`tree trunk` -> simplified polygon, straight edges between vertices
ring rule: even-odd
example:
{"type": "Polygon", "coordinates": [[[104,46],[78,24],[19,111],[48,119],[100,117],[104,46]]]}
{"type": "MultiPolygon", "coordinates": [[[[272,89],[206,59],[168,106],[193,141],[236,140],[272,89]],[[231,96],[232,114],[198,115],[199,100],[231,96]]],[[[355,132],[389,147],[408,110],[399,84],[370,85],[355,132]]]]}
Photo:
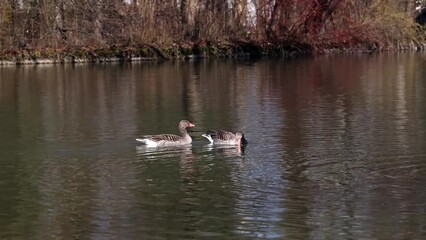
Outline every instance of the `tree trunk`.
{"type": "Polygon", "coordinates": [[[280,25],[276,22],[281,23],[281,20],[283,12],[283,4],[284,0],[276,0],[271,14],[271,17],[267,26],[266,33],[268,38],[271,39],[275,39],[279,37],[278,35],[280,35],[280,34],[276,32],[279,31],[280,25]]]}
{"type": "Polygon", "coordinates": [[[407,0],[406,8],[406,12],[411,18],[415,18],[417,16],[415,16],[416,0],[407,0]]]}
{"type": "Polygon", "coordinates": [[[187,30],[186,29],[188,22],[188,0],[181,0],[180,11],[181,24],[185,30],[187,30]]]}
{"type": "Polygon", "coordinates": [[[308,11],[308,16],[306,19],[304,23],[304,32],[307,33],[311,33],[315,34],[321,31],[326,20],[330,17],[337,7],[338,5],[342,0],[313,0],[311,5],[308,11]]]}
{"type": "Polygon", "coordinates": [[[20,38],[20,34],[18,34],[18,28],[17,24],[18,22],[17,15],[17,11],[19,7],[18,1],[16,0],[9,0],[9,2],[11,9],[11,26],[10,39],[9,41],[11,45],[18,45],[16,44],[17,42],[19,43],[21,39],[20,38]]]}
{"type": "Polygon", "coordinates": [[[68,30],[65,25],[65,11],[64,0],[57,0],[55,6],[55,30],[57,31],[58,35],[56,38],[60,40],[66,41],[67,39],[67,35],[66,33],[68,30]]]}

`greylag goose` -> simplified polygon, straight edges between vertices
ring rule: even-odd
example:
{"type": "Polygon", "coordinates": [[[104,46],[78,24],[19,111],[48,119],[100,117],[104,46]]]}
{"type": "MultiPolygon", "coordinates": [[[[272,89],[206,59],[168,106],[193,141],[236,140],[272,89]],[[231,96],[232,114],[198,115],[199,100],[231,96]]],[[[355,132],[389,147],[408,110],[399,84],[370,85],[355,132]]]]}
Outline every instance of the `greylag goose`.
{"type": "Polygon", "coordinates": [[[190,122],[186,120],[181,120],[179,123],[179,128],[180,136],[172,134],[147,135],[143,136],[141,137],[143,138],[137,138],[136,140],[145,144],[149,147],[168,146],[178,146],[190,144],[192,141],[192,139],[187,132],[186,128],[191,127],[195,127],[195,125],[190,122]]]}
{"type": "Polygon", "coordinates": [[[201,135],[206,138],[210,141],[210,143],[217,145],[242,145],[247,144],[247,142],[245,138],[243,133],[239,131],[235,132],[233,132],[222,130],[210,130],[205,133],[201,135]]]}

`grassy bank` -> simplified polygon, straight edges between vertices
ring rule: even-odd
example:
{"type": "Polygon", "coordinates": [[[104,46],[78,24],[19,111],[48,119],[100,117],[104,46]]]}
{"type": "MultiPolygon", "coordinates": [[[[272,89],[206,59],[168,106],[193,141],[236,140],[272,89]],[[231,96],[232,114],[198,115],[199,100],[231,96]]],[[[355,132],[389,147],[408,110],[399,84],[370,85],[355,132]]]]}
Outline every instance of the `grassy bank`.
{"type": "Polygon", "coordinates": [[[12,49],[0,51],[0,65],[15,64],[34,64],[57,63],[105,62],[130,61],[158,61],[178,59],[222,58],[256,58],[264,56],[291,56],[297,54],[309,54],[313,52],[309,46],[300,44],[283,44],[260,43],[245,41],[235,41],[233,42],[215,42],[183,44],[175,44],[168,46],[159,46],[151,44],[138,45],[134,46],[114,46],[98,48],[92,47],[66,48],[57,49],[49,48],[31,49],[27,48],[23,49],[12,49]]]}
{"type": "Polygon", "coordinates": [[[8,49],[0,52],[0,65],[41,64],[73,63],[96,62],[125,62],[148,61],[158,61],[182,59],[225,58],[259,58],[264,56],[283,57],[289,57],[297,55],[349,53],[367,53],[394,50],[426,50],[426,43],[417,42],[384,48],[374,42],[366,42],[348,43],[334,42],[318,43],[314,46],[304,43],[264,43],[244,41],[235,41],[233,42],[211,42],[207,43],[175,44],[168,46],[160,46],[149,44],[130,46],[117,46],[117,45],[106,47],[80,47],[55,49],[51,48],[37,48],[8,49]]]}

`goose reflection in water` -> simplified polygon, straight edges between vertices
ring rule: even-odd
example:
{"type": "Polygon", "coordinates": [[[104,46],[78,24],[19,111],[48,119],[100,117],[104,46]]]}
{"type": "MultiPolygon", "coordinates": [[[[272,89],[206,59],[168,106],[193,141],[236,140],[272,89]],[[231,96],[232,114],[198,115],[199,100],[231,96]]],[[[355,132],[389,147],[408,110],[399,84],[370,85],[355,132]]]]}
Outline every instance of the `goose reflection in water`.
{"type": "Polygon", "coordinates": [[[225,157],[240,157],[244,155],[244,150],[245,152],[246,145],[234,145],[236,146],[228,145],[218,145],[208,144],[204,146],[203,147],[203,152],[208,152],[212,154],[213,155],[222,155],[225,157]]]}
{"type": "Polygon", "coordinates": [[[191,146],[176,146],[170,147],[154,148],[144,145],[139,145],[141,146],[136,146],[136,152],[139,157],[143,157],[147,159],[156,159],[160,157],[163,159],[166,158],[178,157],[182,157],[186,158],[191,156],[194,155],[191,146]]]}
{"type": "Polygon", "coordinates": [[[136,147],[136,151],[139,158],[143,159],[142,164],[147,166],[152,166],[160,164],[165,171],[170,172],[174,171],[170,169],[176,168],[176,161],[180,162],[179,163],[179,167],[181,174],[181,180],[187,183],[196,181],[199,171],[195,163],[197,162],[198,156],[194,154],[193,150],[191,146],[180,146],[170,147],[154,148],[144,145],[136,147]]]}

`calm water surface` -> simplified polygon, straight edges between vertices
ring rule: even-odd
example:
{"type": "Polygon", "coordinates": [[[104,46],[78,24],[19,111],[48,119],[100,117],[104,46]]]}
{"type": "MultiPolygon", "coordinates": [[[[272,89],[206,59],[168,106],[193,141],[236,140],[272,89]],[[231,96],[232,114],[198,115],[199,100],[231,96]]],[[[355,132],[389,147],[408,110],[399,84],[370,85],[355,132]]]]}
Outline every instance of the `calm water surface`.
{"type": "Polygon", "coordinates": [[[243,239],[273,238],[278,239],[426,239],[426,53],[396,54],[322,57],[249,61],[215,61],[89,65],[43,65],[0,68],[0,239],[198,239],[202,238],[243,239]],[[146,148],[134,140],[144,134],[177,133],[177,122],[187,118],[198,126],[190,131],[193,141],[192,146],[177,148],[146,148]],[[249,144],[244,149],[211,147],[200,135],[204,130],[217,128],[244,131],[249,144]]]}

